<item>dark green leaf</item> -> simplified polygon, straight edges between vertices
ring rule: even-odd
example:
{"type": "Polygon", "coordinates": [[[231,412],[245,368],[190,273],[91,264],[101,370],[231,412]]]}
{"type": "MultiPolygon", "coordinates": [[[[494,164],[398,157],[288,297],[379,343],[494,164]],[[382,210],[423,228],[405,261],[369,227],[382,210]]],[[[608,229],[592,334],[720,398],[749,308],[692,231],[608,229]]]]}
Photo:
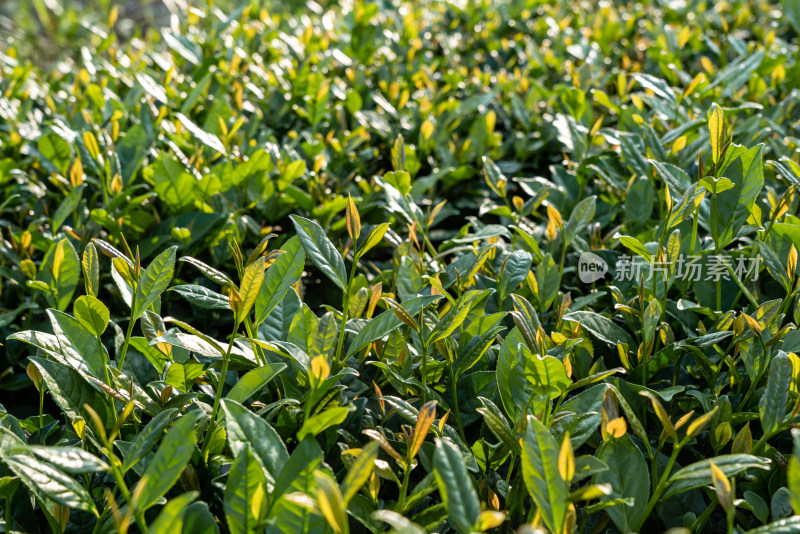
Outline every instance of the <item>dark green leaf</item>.
{"type": "Polygon", "coordinates": [[[317,223],[302,217],[292,215],[291,217],[301,243],[306,253],[313,263],[335,284],[344,291],[347,286],[347,275],[343,259],[335,247],[326,236],[323,230],[317,223]]]}
{"type": "Polygon", "coordinates": [[[229,300],[223,295],[202,286],[190,284],[174,286],[168,290],[177,292],[193,305],[206,309],[230,309],[229,300]]]}
{"type": "Polygon", "coordinates": [[[481,510],[477,494],[464,464],[464,460],[461,453],[457,447],[447,440],[437,439],[433,462],[439,491],[446,506],[450,522],[463,534],[470,534],[477,520],[481,510]]]}
{"type": "Polygon", "coordinates": [[[782,350],[770,362],[767,384],[759,404],[759,411],[763,432],[770,436],[778,427],[786,413],[793,373],[791,360],[782,350]]]}
{"type": "Polygon", "coordinates": [[[710,485],[712,481],[710,465],[711,460],[728,478],[734,476],[748,469],[769,469],[771,460],[747,454],[720,455],[713,458],[699,461],[682,468],[673,474],[668,481],[669,485],[664,498],[698,487],[710,485]]]}
{"type": "Polygon", "coordinates": [[[266,511],[267,502],[266,479],[263,470],[254,456],[249,445],[245,445],[235,458],[228,475],[228,479],[225,491],[224,504],[227,522],[232,534],[248,534],[256,531],[256,526],[266,511]]]}
{"type": "Polygon", "coordinates": [[[29,358],[37,367],[42,375],[50,393],[55,401],[71,420],[80,416],[87,420],[89,416],[84,409],[84,405],[88,405],[94,409],[105,423],[109,424],[113,419],[112,407],[110,401],[93,387],[76,371],[59,363],[34,357],[29,358]]]}
{"type": "Polygon", "coordinates": [[[172,278],[175,263],[175,259],[177,247],[170,247],[155,258],[151,262],[142,274],[137,284],[131,320],[137,320],[151,304],[166,290],[172,278]]]}
{"type": "Polygon", "coordinates": [[[279,255],[267,269],[255,305],[255,324],[261,324],[281,300],[292,285],[300,279],[303,271],[305,260],[305,253],[301,246],[299,237],[295,236],[286,242],[282,247],[284,254],[279,255]]]}
{"type": "Polygon", "coordinates": [[[283,466],[289,458],[286,448],[277,432],[263,419],[254,414],[238,403],[229,399],[223,399],[222,404],[225,414],[225,426],[230,447],[234,455],[239,455],[248,444],[253,448],[253,453],[264,469],[269,485],[274,484],[275,479],[283,466]]]}
{"type": "Polygon", "coordinates": [[[600,499],[606,501],[620,498],[625,499],[633,499],[633,506],[615,506],[608,509],[608,513],[617,528],[624,532],[637,532],[646,518],[645,513],[650,495],[650,480],[648,466],[642,454],[633,442],[629,435],[627,434],[619,438],[612,439],[601,447],[598,458],[607,465],[608,469],[597,474],[593,478],[593,483],[598,484],[606,483],[611,485],[612,491],[611,495],[600,499]]]}
{"type": "Polygon", "coordinates": [[[181,475],[196,449],[195,443],[196,437],[195,426],[201,415],[200,410],[194,410],[184,414],[167,433],[153,458],[149,463],[140,482],[143,486],[140,493],[138,502],[140,509],[145,510],[156,504],[158,500],[172,487],[181,475]]]}
{"type": "Polygon", "coordinates": [[[83,487],[70,477],[59,470],[27,454],[18,454],[3,458],[4,462],[14,474],[20,478],[30,491],[41,498],[51,499],[55,502],[67,507],[90,512],[97,514],[95,505],[90,495],[83,487]]]}
{"type": "Polygon", "coordinates": [[[524,481],[529,493],[534,501],[545,525],[552,531],[560,532],[565,522],[567,509],[567,483],[562,479],[558,469],[559,447],[555,440],[548,430],[534,416],[528,416],[527,425],[523,443],[521,460],[524,481]]]}
{"type": "Polygon", "coordinates": [[[250,371],[243,376],[228,393],[226,398],[239,402],[243,402],[255,394],[266,384],[285,369],[286,365],[281,362],[276,364],[269,364],[250,371]]]}

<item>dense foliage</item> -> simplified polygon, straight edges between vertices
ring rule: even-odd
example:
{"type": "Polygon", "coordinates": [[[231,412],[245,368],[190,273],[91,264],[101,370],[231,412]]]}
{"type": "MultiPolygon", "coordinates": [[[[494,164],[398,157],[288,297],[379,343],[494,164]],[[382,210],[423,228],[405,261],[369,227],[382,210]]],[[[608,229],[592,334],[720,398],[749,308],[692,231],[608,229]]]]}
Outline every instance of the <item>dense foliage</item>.
{"type": "Polygon", "coordinates": [[[800,6],[796,1],[561,2],[524,1],[307,3],[194,1],[185,12],[149,11],[102,2],[6,1],[0,12],[0,290],[0,333],[4,339],[0,397],[0,500],[6,531],[103,532],[504,532],[800,532],[800,388],[798,158],[800,6]]]}

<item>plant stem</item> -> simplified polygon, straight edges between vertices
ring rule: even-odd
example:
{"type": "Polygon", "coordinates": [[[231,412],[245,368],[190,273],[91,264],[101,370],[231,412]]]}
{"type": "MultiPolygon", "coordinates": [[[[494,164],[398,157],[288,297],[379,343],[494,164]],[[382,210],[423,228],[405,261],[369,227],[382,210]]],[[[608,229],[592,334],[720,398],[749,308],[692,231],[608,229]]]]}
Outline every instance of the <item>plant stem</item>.
{"type": "MultiPolygon", "coordinates": [[[[112,388],[112,383],[109,376],[108,369],[107,365],[104,365],[103,369],[105,381],[108,386],[112,388]]],[[[102,356],[104,349],[101,338],[97,335],[96,337],[98,345],[98,349],[102,356]]]]}
{"type": "Polygon", "coordinates": [[[750,397],[754,391],[756,386],[757,380],[752,380],[748,389],[744,397],[739,405],[743,407],[746,406],[747,402],[748,402],[750,397]]]}
{"type": "Polygon", "coordinates": [[[774,210],[772,215],[774,215],[770,218],[770,222],[765,231],[761,239],[762,242],[766,243],[767,238],[773,226],[776,221],[778,209],[774,210]]]}
{"type": "Polygon", "coordinates": [[[658,482],[648,503],[643,517],[648,518],[663,492],[666,488],[667,481],[681,448],[682,444],[675,444],[667,465],[658,482]]]}
{"type": "MultiPolygon", "coordinates": [[[[114,389],[110,377],[108,370],[108,366],[104,364],[103,368],[104,376],[106,385],[111,389],[114,389]]],[[[111,397],[112,409],[115,425],[118,419],[113,397],[111,397]]],[[[100,336],[96,336],[97,341],[98,345],[98,349],[101,355],[103,354],[104,350],[100,336]]],[[[40,407],[40,414],[41,412],[41,405],[40,407]]],[[[40,426],[41,428],[41,421],[40,426]]]]}
{"type": "MultiPolygon", "coordinates": [[[[420,331],[419,335],[422,348],[422,367],[421,371],[423,387],[422,394],[422,402],[425,403],[427,399],[427,345],[423,338],[423,333],[420,331]]],[[[420,330],[421,328],[421,321],[420,323],[420,330]]]]}
{"type": "Polygon", "coordinates": [[[406,465],[406,469],[404,469],[404,475],[402,485],[400,489],[400,494],[398,502],[398,513],[402,514],[405,504],[407,493],[408,487],[411,468],[411,462],[407,461],[406,465]]]}
{"type": "Polygon", "coordinates": [[[119,468],[118,461],[119,461],[113,453],[113,444],[110,442],[106,442],[106,451],[111,469],[112,474],[119,488],[129,505],[132,509],[138,525],[141,532],[147,531],[147,526],[142,511],[139,509],[138,504],[133,502],[132,496],[125,482],[123,474],[119,468]]]}
{"type": "Polygon", "coordinates": [[[417,224],[417,228],[422,235],[424,244],[425,244],[427,250],[431,257],[431,259],[433,262],[438,253],[433,246],[428,237],[427,232],[427,227],[422,224],[416,216],[415,213],[413,216],[414,220],[417,224]]]}
{"type": "Polygon", "coordinates": [[[42,383],[42,387],[40,388],[39,395],[39,427],[40,431],[41,431],[43,424],[43,404],[45,387],[42,383]]]}
{"type": "Polygon", "coordinates": [[[345,363],[341,360],[345,334],[346,336],[346,324],[348,319],[350,291],[357,266],[357,248],[354,243],[353,258],[351,266],[350,275],[347,282],[343,297],[343,303],[342,316],[339,335],[337,342],[337,346],[333,361],[334,372],[338,372],[340,364],[345,363]]]}
{"type": "Polygon", "coordinates": [[[758,453],[765,443],[773,434],[774,433],[770,433],[768,434],[764,434],[753,446],[751,453],[752,454],[754,455],[758,453]]]}
{"type": "Polygon", "coordinates": [[[647,356],[645,355],[643,356],[642,369],[642,387],[647,387],[648,377],[648,367],[647,356]]]}
{"type": "Polygon", "coordinates": [[[221,398],[227,373],[233,341],[235,338],[235,330],[228,345],[226,352],[223,356],[223,361],[219,381],[218,379],[217,389],[215,397],[215,400],[212,411],[212,420],[216,421],[216,416],[218,411],[221,398]]]}
{"type": "Polygon", "coordinates": [[[712,512],[716,509],[717,503],[716,499],[712,499],[712,501],[703,513],[699,516],[696,519],[693,523],[690,528],[690,532],[700,532],[705,524],[711,516],[712,512]]]}
{"type": "Polygon", "coordinates": [[[693,216],[692,231],[692,235],[690,243],[689,255],[693,255],[695,250],[695,244],[697,240],[698,229],[699,213],[695,212],[693,216]]]}
{"type": "MultiPolygon", "coordinates": [[[[717,217],[717,195],[716,192],[712,195],[711,203],[712,233],[714,244],[715,255],[719,256],[720,249],[718,240],[717,217]]],[[[721,280],[718,278],[716,282],[716,311],[721,311],[721,280]]]]}
{"type": "Polygon", "coordinates": [[[730,511],[726,510],[727,528],[727,534],[733,534],[734,530],[734,513],[730,513],[735,511],[735,509],[730,511]]]}
{"type": "Polygon", "coordinates": [[[511,455],[511,461],[506,477],[505,482],[506,480],[506,484],[509,484],[515,467],[516,461],[516,455],[512,450],[511,455]]]}
{"type": "MultiPolygon", "coordinates": [[[[721,392],[722,388],[717,389],[717,386],[723,365],[726,361],[727,356],[730,352],[736,345],[737,341],[735,335],[734,337],[726,350],[720,355],[720,359],[716,369],[713,374],[712,390],[718,397],[721,392]]],[[[727,367],[731,367],[730,365],[727,367]]]]}
{"type": "Polygon", "coordinates": [[[218,380],[217,388],[210,422],[204,440],[202,451],[202,456],[205,458],[210,443],[210,439],[216,427],[216,421],[228,367],[233,344],[235,339],[239,324],[240,323],[236,322],[226,351],[223,357],[223,361],[220,376],[218,380]]]}
{"type": "Polygon", "coordinates": [[[108,513],[109,509],[108,507],[105,507],[103,511],[97,519],[95,525],[95,526],[92,531],[92,534],[98,534],[100,528],[102,524],[102,522],[108,513]]]}
{"type": "Polygon", "coordinates": [[[466,444],[467,440],[463,428],[461,419],[458,399],[456,375],[455,375],[452,364],[449,364],[450,369],[451,381],[453,389],[453,405],[454,413],[456,420],[460,437],[466,444]]]}
{"type": "Polygon", "coordinates": [[[267,365],[267,360],[263,353],[261,346],[255,343],[254,339],[257,339],[257,330],[248,314],[244,322],[245,328],[253,350],[258,362],[262,365],[267,365]]]}
{"type": "Polygon", "coordinates": [[[117,358],[118,365],[118,369],[122,371],[128,346],[133,332],[133,328],[135,321],[133,317],[133,310],[135,306],[135,290],[133,290],[133,294],[131,304],[131,315],[128,326],[124,342],[120,352],[119,358],[117,358]]]}

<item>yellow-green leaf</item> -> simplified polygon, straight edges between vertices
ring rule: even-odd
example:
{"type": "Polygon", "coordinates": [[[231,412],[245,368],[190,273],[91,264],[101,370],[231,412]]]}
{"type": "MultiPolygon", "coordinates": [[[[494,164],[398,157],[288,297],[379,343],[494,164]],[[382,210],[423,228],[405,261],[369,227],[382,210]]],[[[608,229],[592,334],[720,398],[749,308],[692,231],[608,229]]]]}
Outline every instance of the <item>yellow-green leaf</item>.
{"type": "Polygon", "coordinates": [[[86,293],[95,297],[98,295],[99,285],[99,264],[97,251],[93,243],[89,243],[84,250],[82,262],[86,293]]]}
{"type": "Polygon", "coordinates": [[[719,161],[723,144],[724,128],[724,118],[722,109],[718,104],[714,103],[712,106],[711,113],[708,121],[709,127],[710,139],[712,151],[712,159],[715,164],[719,161]]]}
{"type": "Polygon", "coordinates": [[[173,246],[163,252],[158,256],[152,260],[137,283],[133,309],[132,312],[131,320],[137,320],[151,304],[166,290],[172,278],[174,267],[177,247],[173,246]]]}
{"type": "Polygon", "coordinates": [[[77,298],[73,307],[73,311],[76,319],[88,330],[98,337],[104,333],[109,323],[110,314],[108,309],[100,300],[93,296],[89,295],[85,295],[77,298]]]}
{"type": "Polygon", "coordinates": [[[252,263],[245,271],[239,289],[239,295],[242,299],[242,303],[236,315],[236,322],[241,323],[249,313],[256,301],[264,278],[264,258],[262,257],[252,263]]]}
{"type": "Polygon", "coordinates": [[[413,433],[409,451],[409,458],[413,459],[416,455],[424,441],[430,427],[434,421],[436,413],[437,400],[432,400],[421,407],[418,414],[418,419],[413,433]]]}
{"type": "Polygon", "coordinates": [[[375,227],[360,245],[358,248],[356,255],[356,260],[362,257],[367,252],[381,242],[389,227],[388,223],[384,223],[375,227]]]}
{"type": "Polygon", "coordinates": [[[715,465],[713,461],[709,461],[709,465],[711,472],[712,483],[720,503],[726,511],[730,511],[733,506],[733,501],[732,488],[730,482],[724,473],[715,465]]]}
{"type": "Polygon", "coordinates": [[[319,508],[325,518],[336,533],[337,534],[345,534],[349,532],[348,520],[344,500],[340,490],[333,479],[325,472],[318,470],[314,472],[314,477],[318,487],[318,492],[317,499],[319,508]]]}
{"type": "Polygon", "coordinates": [[[359,213],[354,201],[349,194],[348,197],[346,212],[346,224],[348,233],[353,241],[355,241],[359,238],[361,231],[361,223],[359,213]]]}
{"type": "Polygon", "coordinates": [[[558,463],[559,471],[563,479],[568,483],[573,479],[575,472],[575,462],[574,455],[569,436],[569,432],[566,432],[563,438],[559,454],[558,463]]]}
{"type": "Polygon", "coordinates": [[[677,432],[665,409],[658,398],[653,393],[646,391],[640,391],[640,395],[649,399],[653,406],[655,412],[668,436],[677,444],[677,432]]]}
{"type": "Polygon", "coordinates": [[[714,415],[718,409],[716,405],[712,410],[692,421],[687,429],[687,437],[692,437],[696,436],[714,415]]]}
{"type": "Polygon", "coordinates": [[[384,297],[383,299],[392,310],[398,319],[416,331],[419,331],[419,327],[414,319],[399,303],[392,299],[388,297],[384,297]]]}
{"type": "Polygon", "coordinates": [[[378,456],[380,445],[378,441],[371,441],[360,452],[351,466],[342,484],[343,493],[343,497],[345,505],[356,495],[359,490],[367,481],[373,472],[374,466],[374,461],[378,456]]]}

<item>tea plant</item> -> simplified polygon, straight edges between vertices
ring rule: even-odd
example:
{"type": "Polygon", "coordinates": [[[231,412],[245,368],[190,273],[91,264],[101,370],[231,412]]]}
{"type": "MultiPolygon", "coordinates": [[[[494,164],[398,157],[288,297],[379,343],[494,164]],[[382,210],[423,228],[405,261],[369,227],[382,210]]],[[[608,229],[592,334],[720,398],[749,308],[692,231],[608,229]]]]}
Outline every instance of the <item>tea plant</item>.
{"type": "Polygon", "coordinates": [[[798,38],[800,11],[792,2],[670,3],[413,2],[283,5],[262,1],[198,3],[164,20],[97,0],[90,10],[69,2],[10,2],[0,9],[4,29],[0,59],[1,317],[5,361],[0,382],[0,500],[6,532],[553,532],[800,532],[800,306],[797,129],[798,38]]]}

